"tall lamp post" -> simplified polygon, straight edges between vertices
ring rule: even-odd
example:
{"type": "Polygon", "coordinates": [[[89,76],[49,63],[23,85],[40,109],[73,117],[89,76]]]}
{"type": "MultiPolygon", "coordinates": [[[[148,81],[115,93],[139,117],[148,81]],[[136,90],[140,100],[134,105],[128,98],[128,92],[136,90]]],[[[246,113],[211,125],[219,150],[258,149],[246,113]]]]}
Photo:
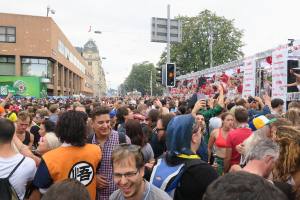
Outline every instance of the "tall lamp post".
{"type": "Polygon", "coordinates": [[[49,4],[47,7],[47,18],[49,15],[49,13],[54,14],[55,14],[55,10],[53,8],[52,10],[49,4]]]}
{"type": "Polygon", "coordinates": [[[150,71],[150,96],[154,95],[153,94],[152,81],[153,81],[152,78],[152,70],[147,70],[150,71]]]}

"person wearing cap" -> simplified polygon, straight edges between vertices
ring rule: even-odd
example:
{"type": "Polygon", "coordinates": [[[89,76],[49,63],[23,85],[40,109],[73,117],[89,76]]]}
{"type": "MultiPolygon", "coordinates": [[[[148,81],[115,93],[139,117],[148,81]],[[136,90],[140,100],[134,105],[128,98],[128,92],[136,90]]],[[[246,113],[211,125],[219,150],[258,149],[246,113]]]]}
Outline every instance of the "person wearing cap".
{"type": "Polygon", "coordinates": [[[247,158],[244,156],[246,155],[252,150],[250,149],[254,147],[258,141],[268,139],[272,139],[270,124],[276,121],[277,120],[276,118],[270,119],[262,115],[253,119],[252,122],[249,123],[249,127],[250,127],[252,131],[254,131],[252,135],[247,138],[241,145],[238,145],[236,149],[243,155],[240,162],[241,165],[245,165],[247,161],[247,158]]]}
{"type": "Polygon", "coordinates": [[[268,95],[264,95],[264,102],[266,103],[263,103],[263,100],[259,97],[251,97],[251,95],[248,99],[248,104],[246,107],[248,110],[249,119],[250,121],[254,118],[261,115],[266,115],[271,113],[271,109],[270,111],[271,105],[271,100],[269,96],[268,95]],[[261,110],[259,108],[260,106],[261,110]]]}
{"type": "Polygon", "coordinates": [[[109,113],[110,119],[111,127],[115,127],[117,119],[116,115],[117,111],[114,109],[112,109],[109,113]]]}

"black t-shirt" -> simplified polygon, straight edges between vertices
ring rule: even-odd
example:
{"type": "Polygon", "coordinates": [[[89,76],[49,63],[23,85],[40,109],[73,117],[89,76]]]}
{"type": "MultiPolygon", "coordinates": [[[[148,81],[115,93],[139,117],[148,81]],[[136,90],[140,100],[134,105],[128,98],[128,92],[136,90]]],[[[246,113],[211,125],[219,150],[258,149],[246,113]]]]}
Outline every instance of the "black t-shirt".
{"type": "Polygon", "coordinates": [[[30,132],[31,133],[34,135],[34,139],[33,146],[37,148],[39,140],[40,140],[39,129],[40,129],[38,125],[35,125],[31,127],[30,132]]]}
{"type": "Polygon", "coordinates": [[[288,183],[273,181],[275,182],[273,182],[276,187],[282,191],[280,192],[282,192],[286,195],[289,200],[294,200],[296,199],[296,195],[294,190],[293,192],[293,187],[289,184],[288,183]]]}
{"type": "Polygon", "coordinates": [[[208,164],[204,162],[200,164],[194,165],[188,168],[184,173],[181,178],[181,180],[177,187],[175,191],[174,200],[201,200],[205,192],[207,187],[216,179],[218,178],[218,175],[216,171],[208,164]]]}

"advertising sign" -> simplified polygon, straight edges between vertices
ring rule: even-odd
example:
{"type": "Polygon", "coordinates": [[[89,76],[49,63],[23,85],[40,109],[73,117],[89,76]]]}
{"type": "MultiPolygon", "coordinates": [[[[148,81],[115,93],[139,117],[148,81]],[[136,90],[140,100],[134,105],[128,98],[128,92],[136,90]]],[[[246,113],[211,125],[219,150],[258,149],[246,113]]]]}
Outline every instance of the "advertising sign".
{"type": "Polygon", "coordinates": [[[274,50],[272,54],[272,98],[279,98],[286,102],[287,86],[286,88],[287,82],[287,63],[288,49],[284,46],[280,46],[274,50]]]}
{"type": "Polygon", "coordinates": [[[244,73],[243,88],[242,96],[246,98],[250,96],[255,96],[255,85],[256,65],[255,58],[253,57],[249,57],[245,59],[243,69],[244,73]]]}
{"type": "Polygon", "coordinates": [[[12,93],[13,95],[26,96],[34,97],[39,98],[42,96],[42,88],[45,89],[43,85],[42,85],[39,77],[30,77],[10,76],[0,76],[0,95],[6,96],[8,93],[12,93]]]}

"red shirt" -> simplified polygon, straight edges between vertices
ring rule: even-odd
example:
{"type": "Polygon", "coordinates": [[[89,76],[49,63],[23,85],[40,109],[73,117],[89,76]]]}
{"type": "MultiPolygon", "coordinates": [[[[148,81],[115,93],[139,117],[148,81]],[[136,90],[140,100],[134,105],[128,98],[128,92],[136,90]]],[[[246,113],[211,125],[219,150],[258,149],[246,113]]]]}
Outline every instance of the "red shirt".
{"type": "Polygon", "coordinates": [[[230,162],[230,166],[234,165],[235,164],[239,164],[240,162],[240,157],[241,157],[240,153],[237,152],[236,147],[236,146],[240,144],[252,134],[252,133],[251,129],[247,128],[238,128],[234,130],[233,130],[228,133],[227,140],[226,142],[227,148],[231,148],[232,150],[231,158],[230,162]]]}

